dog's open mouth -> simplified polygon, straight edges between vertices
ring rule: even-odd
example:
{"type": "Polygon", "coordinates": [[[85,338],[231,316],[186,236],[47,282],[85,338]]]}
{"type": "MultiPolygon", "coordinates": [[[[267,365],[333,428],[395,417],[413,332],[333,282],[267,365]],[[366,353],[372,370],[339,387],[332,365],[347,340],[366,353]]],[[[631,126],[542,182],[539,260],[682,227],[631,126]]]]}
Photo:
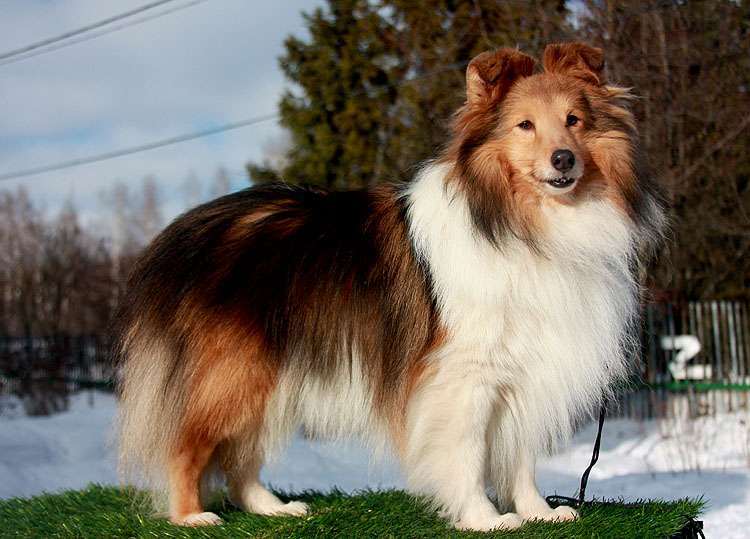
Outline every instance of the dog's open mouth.
{"type": "Polygon", "coordinates": [[[570,186],[574,184],[576,180],[575,178],[568,178],[563,176],[563,177],[547,181],[547,184],[554,188],[558,189],[562,189],[570,186]]]}

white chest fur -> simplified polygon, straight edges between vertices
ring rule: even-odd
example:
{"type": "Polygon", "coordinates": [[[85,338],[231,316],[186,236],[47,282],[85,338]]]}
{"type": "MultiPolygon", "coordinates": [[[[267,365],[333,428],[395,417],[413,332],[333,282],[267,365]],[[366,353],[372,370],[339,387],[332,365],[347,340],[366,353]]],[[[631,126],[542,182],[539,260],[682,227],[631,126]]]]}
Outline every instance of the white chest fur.
{"type": "Polygon", "coordinates": [[[411,233],[418,253],[429,270],[443,325],[449,331],[449,352],[495,368],[498,383],[511,376],[510,384],[539,383],[546,388],[563,383],[584,385],[574,392],[585,401],[598,394],[607,382],[623,373],[629,328],[637,308],[637,287],[629,268],[634,250],[633,232],[626,218],[608,202],[590,201],[575,207],[551,207],[543,210],[546,227],[541,253],[532,249],[520,240],[512,237],[498,248],[482,237],[472,225],[465,194],[458,193],[444,182],[450,166],[441,164],[428,166],[415,181],[408,195],[411,233]]]}

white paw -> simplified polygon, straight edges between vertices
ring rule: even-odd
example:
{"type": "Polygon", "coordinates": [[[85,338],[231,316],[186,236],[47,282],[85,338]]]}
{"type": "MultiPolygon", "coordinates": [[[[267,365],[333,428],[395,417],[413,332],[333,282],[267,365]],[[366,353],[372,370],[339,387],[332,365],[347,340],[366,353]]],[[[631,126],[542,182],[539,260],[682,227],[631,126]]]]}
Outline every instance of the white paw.
{"type": "Polygon", "coordinates": [[[299,516],[297,517],[305,516],[309,511],[308,505],[302,502],[297,501],[294,501],[281,505],[266,508],[262,510],[256,510],[257,513],[269,516],[299,516]]]}
{"type": "Polygon", "coordinates": [[[479,520],[471,520],[463,519],[456,524],[456,528],[460,530],[474,530],[478,531],[503,530],[510,530],[520,527],[523,523],[521,517],[515,513],[505,513],[505,514],[493,516],[492,518],[487,518],[479,520]]]}
{"type": "Polygon", "coordinates": [[[581,518],[579,514],[574,508],[567,506],[562,505],[558,507],[553,510],[554,516],[553,520],[566,521],[572,521],[581,518]]]}
{"type": "Polygon", "coordinates": [[[282,506],[278,513],[282,515],[298,516],[299,517],[307,515],[309,511],[309,506],[305,503],[297,501],[292,501],[282,506]]]}
{"type": "Polygon", "coordinates": [[[565,505],[539,513],[533,514],[526,517],[524,521],[542,520],[547,521],[572,521],[577,519],[580,517],[578,512],[571,507],[565,505]]]}
{"type": "Polygon", "coordinates": [[[204,512],[200,513],[193,513],[189,514],[180,520],[178,524],[183,526],[194,527],[217,525],[221,525],[225,523],[219,516],[211,512],[204,512]]]}

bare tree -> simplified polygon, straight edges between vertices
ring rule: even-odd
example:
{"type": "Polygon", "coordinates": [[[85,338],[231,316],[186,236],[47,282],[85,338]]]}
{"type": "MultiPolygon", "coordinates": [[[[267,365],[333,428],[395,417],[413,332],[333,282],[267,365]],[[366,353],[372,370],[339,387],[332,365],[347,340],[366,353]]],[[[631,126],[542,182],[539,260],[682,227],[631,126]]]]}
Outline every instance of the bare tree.
{"type": "Polygon", "coordinates": [[[14,386],[30,414],[47,413],[65,408],[70,385],[65,381],[68,371],[80,357],[70,347],[71,337],[89,334],[103,334],[112,314],[108,300],[111,288],[108,254],[101,239],[83,229],[73,204],[68,201],[58,215],[49,217],[34,207],[24,190],[13,193],[0,193],[0,325],[4,342],[14,344],[0,348],[0,365],[3,373],[15,381],[14,386]]]}
{"type": "Polygon", "coordinates": [[[43,227],[41,221],[41,214],[33,206],[26,191],[20,187],[15,194],[7,193],[0,194],[0,234],[2,263],[4,311],[4,331],[9,334],[30,333],[36,329],[34,323],[36,306],[43,301],[39,285],[42,279],[40,258],[43,227]]]}
{"type": "Polygon", "coordinates": [[[750,75],[750,41],[746,3],[722,0],[665,3],[612,1],[608,2],[586,1],[586,29],[584,38],[605,49],[614,80],[635,90],[643,98],[635,102],[649,159],[654,165],[674,209],[673,243],[658,267],[656,285],[670,294],[697,299],[723,299],[746,298],[750,292],[750,178],[750,75]]]}
{"type": "Polygon", "coordinates": [[[218,197],[223,196],[229,193],[230,189],[230,185],[229,174],[225,167],[221,167],[217,170],[212,190],[212,195],[214,198],[218,197]]]}
{"type": "Polygon", "coordinates": [[[188,207],[193,207],[197,205],[201,202],[201,194],[200,183],[194,169],[189,172],[184,185],[186,200],[188,207]]]}
{"type": "Polygon", "coordinates": [[[158,187],[154,176],[148,176],[143,181],[141,194],[140,221],[142,225],[142,236],[141,241],[142,245],[148,244],[160,231],[163,225],[163,221],[160,204],[160,199],[158,187]]]}

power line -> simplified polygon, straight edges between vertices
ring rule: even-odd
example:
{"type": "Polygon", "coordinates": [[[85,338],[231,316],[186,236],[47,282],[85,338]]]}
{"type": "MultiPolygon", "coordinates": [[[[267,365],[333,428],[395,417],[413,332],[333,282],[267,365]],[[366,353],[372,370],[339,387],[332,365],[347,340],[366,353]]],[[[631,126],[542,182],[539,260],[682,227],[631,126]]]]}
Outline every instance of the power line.
{"type": "Polygon", "coordinates": [[[69,31],[59,35],[4,53],[0,54],[0,60],[8,58],[34,50],[69,38],[106,25],[167,3],[174,0],[159,0],[135,9],[113,16],[107,18],[95,23],[90,24],[75,30],[69,31]]]}
{"type": "Polygon", "coordinates": [[[91,31],[164,4],[174,0],[161,0],[127,12],[123,13],[64,34],[35,43],[19,49],[0,54],[0,67],[57,50],[108,34],[156,19],[169,14],[188,8],[207,1],[208,0],[195,0],[165,10],[96,32],[91,31]],[[80,36],[74,40],[74,36],[80,36]]]}
{"type": "Polygon", "coordinates": [[[223,125],[183,135],[176,136],[140,145],[86,157],[34,168],[21,170],[0,174],[0,181],[34,175],[97,162],[125,156],[176,144],[228,131],[271,120],[278,119],[278,113],[267,115],[223,125]]]}
{"type": "MultiPolygon", "coordinates": [[[[35,175],[46,172],[50,172],[139,153],[196,139],[280,118],[279,113],[270,113],[265,115],[218,126],[194,132],[123,149],[33,168],[19,170],[0,174],[0,181],[35,175]]],[[[440,73],[466,66],[470,60],[465,60],[448,65],[369,89],[362,89],[336,99],[311,104],[301,110],[307,111],[365,96],[372,97],[388,89],[431,77],[440,73]]],[[[633,10],[629,13],[620,17],[619,20],[625,20],[669,4],[669,0],[663,0],[644,8],[633,10]]],[[[562,33],[557,39],[563,39],[586,28],[589,24],[581,28],[562,33]]]]}
{"type": "MultiPolygon", "coordinates": [[[[280,118],[279,113],[271,113],[261,116],[172,137],[144,144],[91,156],[57,163],[0,174],[0,181],[30,176],[46,172],[50,172],[139,153],[192,140],[280,118]]],[[[372,97],[389,89],[430,77],[443,72],[465,66],[469,61],[459,62],[369,89],[358,90],[342,97],[322,102],[312,103],[300,111],[307,111],[365,96],[372,97]]]]}

